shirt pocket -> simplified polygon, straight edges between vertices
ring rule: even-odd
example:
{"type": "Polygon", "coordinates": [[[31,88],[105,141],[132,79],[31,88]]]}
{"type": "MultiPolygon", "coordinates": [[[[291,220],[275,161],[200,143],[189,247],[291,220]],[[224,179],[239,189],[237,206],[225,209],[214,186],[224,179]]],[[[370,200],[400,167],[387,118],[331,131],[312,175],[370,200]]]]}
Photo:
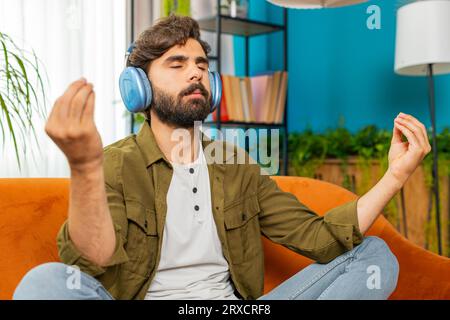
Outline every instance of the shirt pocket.
{"type": "Polygon", "coordinates": [[[154,210],[147,208],[137,201],[133,200],[126,200],[126,208],[128,223],[128,231],[126,249],[130,262],[127,269],[132,272],[145,277],[149,276],[154,267],[158,247],[158,238],[156,222],[156,214],[154,210]]]}
{"type": "Polygon", "coordinates": [[[244,197],[232,203],[224,208],[224,217],[227,241],[228,247],[230,252],[232,263],[239,264],[250,260],[257,255],[261,253],[262,247],[259,221],[258,214],[260,210],[259,204],[256,195],[244,197]]]}

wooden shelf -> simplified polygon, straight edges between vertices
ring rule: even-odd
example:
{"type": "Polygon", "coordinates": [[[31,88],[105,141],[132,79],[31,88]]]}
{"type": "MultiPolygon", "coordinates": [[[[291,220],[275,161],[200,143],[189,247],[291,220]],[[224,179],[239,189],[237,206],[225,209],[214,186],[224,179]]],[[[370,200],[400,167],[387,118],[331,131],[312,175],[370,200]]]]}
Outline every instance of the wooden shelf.
{"type": "MultiPolygon", "coordinates": [[[[283,70],[287,72],[287,9],[283,8],[283,24],[277,24],[236,17],[234,18],[227,15],[218,14],[213,16],[202,19],[198,19],[199,26],[202,31],[215,33],[219,39],[221,34],[226,34],[244,37],[246,58],[245,67],[245,75],[249,76],[249,47],[250,37],[259,35],[263,35],[278,32],[283,32],[284,64],[283,70]]],[[[203,122],[204,125],[211,128],[227,127],[236,128],[272,128],[281,129],[283,138],[282,145],[282,161],[280,164],[280,173],[287,175],[288,162],[287,145],[287,136],[288,132],[287,121],[287,96],[286,98],[285,111],[283,123],[252,122],[240,121],[230,121],[222,122],[220,119],[220,114],[217,114],[218,118],[216,121],[207,121],[203,122]]],[[[217,71],[221,74],[221,55],[212,55],[208,56],[209,60],[214,61],[217,67],[217,71]]],[[[221,52],[221,41],[216,41],[216,52],[221,52]]]]}
{"type": "MultiPolygon", "coordinates": [[[[270,33],[280,31],[285,29],[285,25],[280,25],[264,22],[240,18],[235,18],[228,16],[224,15],[220,15],[219,17],[221,21],[221,33],[242,36],[252,36],[270,33]]],[[[199,25],[200,29],[211,32],[217,32],[216,20],[216,16],[208,18],[198,20],[199,25]]]]}

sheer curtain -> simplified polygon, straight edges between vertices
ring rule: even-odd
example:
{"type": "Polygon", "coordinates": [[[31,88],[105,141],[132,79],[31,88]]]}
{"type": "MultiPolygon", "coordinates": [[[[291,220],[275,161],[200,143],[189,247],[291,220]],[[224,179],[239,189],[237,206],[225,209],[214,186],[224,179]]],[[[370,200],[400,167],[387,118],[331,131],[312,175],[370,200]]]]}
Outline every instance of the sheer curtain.
{"type": "MultiPolygon", "coordinates": [[[[126,136],[130,131],[130,118],[125,113],[125,108],[121,100],[118,85],[118,79],[124,66],[124,54],[130,42],[130,26],[126,17],[130,15],[130,0],[4,0],[0,0],[0,30],[12,37],[18,46],[29,51],[34,50],[48,76],[48,82],[45,91],[48,99],[46,108],[49,115],[55,101],[65,90],[70,83],[83,76],[93,83],[96,94],[96,103],[95,120],[105,146],[126,136]]],[[[27,147],[27,154],[21,157],[22,170],[18,168],[13,146],[9,138],[3,149],[0,144],[0,177],[68,177],[70,173],[66,159],[63,154],[44,132],[45,120],[36,116],[33,120],[36,131],[39,147],[32,140],[22,141],[27,147]]],[[[135,0],[135,37],[160,17],[161,2],[157,0],[135,0]]],[[[234,74],[233,36],[221,35],[222,74],[234,74]]],[[[191,9],[192,17],[198,19],[216,14],[216,0],[191,0],[191,9]]],[[[216,55],[216,33],[202,32],[202,36],[212,47],[211,55],[216,55]]],[[[212,70],[216,69],[212,61],[212,70]]]]}
{"type": "MultiPolygon", "coordinates": [[[[70,83],[83,76],[93,83],[96,94],[96,103],[95,120],[105,146],[127,135],[129,131],[125,110],[120,98],[118,79],[124,65],[124,53],[127,47],[126,30],[126,0],[120,0],[13,0],[0,0],[0,30],[12,37],[18,46],[35,52],[47,74],[46,93],[48,99],[46,109],[49,115],[55,101],[65,90],[70,83]]],[[[27,147],[27,156],[21,156],[22,171],[18,169],[12,144],[8,138],[0,157],[0,177],[69,177],[69,170],[66,158],[44,132],[45,119],[35,117],[33,121],[40,147],[31,141],[22,141],[27,147]]]]}

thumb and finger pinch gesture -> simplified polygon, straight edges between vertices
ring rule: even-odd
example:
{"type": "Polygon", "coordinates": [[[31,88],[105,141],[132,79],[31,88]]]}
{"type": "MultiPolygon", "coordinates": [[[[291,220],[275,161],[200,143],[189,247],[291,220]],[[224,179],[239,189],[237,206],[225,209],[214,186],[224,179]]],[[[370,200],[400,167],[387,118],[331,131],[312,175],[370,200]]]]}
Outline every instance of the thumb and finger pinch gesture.
{"type": "Polygon", "coordinates": [[[103,158],[103,150],[101,138],[94,122],[95,94],[92,83],[88,83],[82,78],[70,84],[62,96],[59,97],[55,102],[46,124],[45,131],[66,156],[72,171],[84,171],[95,170],[102,166],[103,158]]]}
{"type": "Polygon", "coordinates": [[[403,185],[420,164],[427,154],[431,151],[431,147],[429,141],[426,129],[424,125],[414,117],[408,114],[400,113],[394,121],[393,135],[390,148],[388,155],[389,165],[389,170],[402,185],[403,185]],[[407,141],[402,141],[402,134],[406,137],[407,141]]]}

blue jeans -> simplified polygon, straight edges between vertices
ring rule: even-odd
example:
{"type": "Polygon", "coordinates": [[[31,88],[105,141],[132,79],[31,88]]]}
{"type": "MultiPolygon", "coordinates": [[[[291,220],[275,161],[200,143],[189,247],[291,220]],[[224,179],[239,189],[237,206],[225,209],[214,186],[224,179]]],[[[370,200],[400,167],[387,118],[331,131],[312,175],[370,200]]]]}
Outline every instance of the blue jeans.
{"type": "MultiPolygon", "coordinates": [[[[258,300],[288,300],[329,299],[387,299],[396,288],[399,270],[399,265],[396,258],[384,241],[378,237],[368,236],[357,246],[326,264],[313,263],[302,270],[265,295],[261,296],[258,300]]],[[[45,263],[30,270],[21,281],[14,292],[13,299],[17,300],[28,299],[63,300],[67,299],[86,300],[112,300],[113,298],[98,280],[85,273],[78,271],[78,281],[73,267],[60,263],[45,263]]]]}

